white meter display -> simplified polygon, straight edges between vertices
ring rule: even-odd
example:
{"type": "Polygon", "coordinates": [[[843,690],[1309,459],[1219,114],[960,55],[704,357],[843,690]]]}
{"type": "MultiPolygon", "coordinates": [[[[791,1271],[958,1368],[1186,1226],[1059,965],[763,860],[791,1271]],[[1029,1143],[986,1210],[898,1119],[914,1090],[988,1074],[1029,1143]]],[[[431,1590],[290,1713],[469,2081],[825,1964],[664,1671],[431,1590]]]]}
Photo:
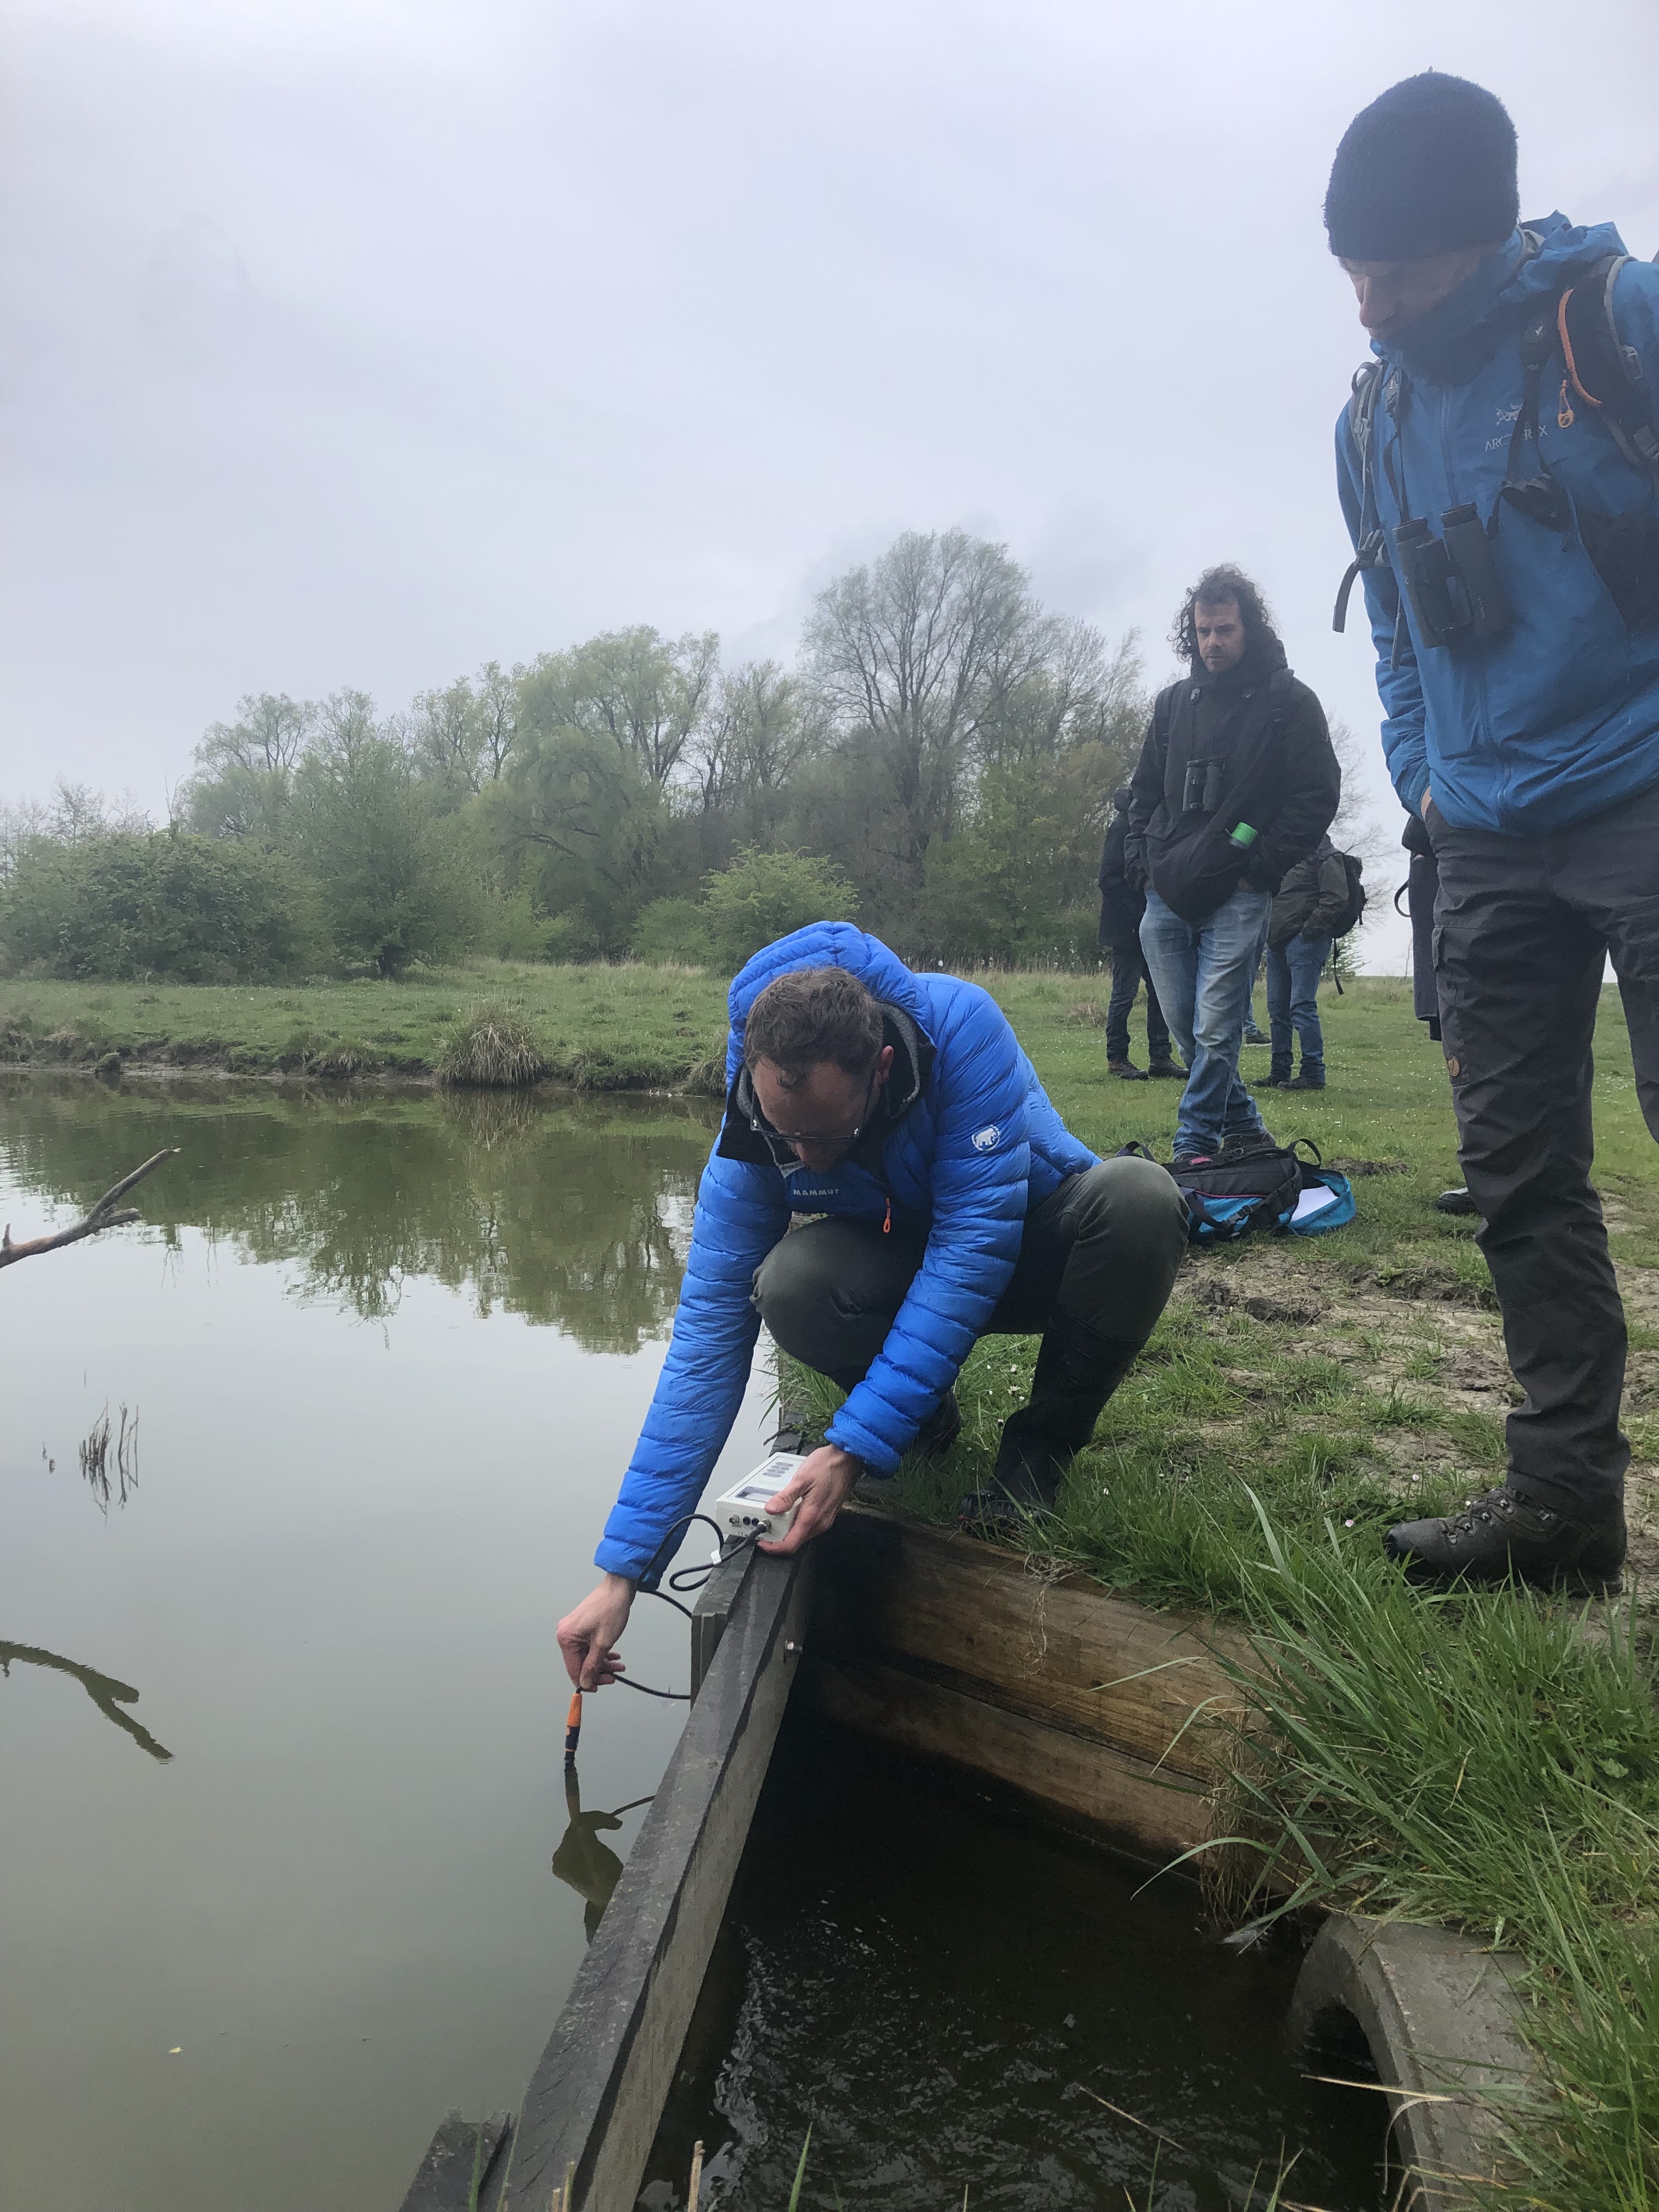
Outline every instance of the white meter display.
{"type": "Polygon", "coordinates": [[[726,1540],[757,1537],[775,1541],[787,1534],[797,1510],[793,1505],[773,1516],[764,1511],[766,1502],[780,1492],[803,1463],[805,1455],[774,1453],[735,1486],[715,1499],[708,1510],[726,1540]]]}

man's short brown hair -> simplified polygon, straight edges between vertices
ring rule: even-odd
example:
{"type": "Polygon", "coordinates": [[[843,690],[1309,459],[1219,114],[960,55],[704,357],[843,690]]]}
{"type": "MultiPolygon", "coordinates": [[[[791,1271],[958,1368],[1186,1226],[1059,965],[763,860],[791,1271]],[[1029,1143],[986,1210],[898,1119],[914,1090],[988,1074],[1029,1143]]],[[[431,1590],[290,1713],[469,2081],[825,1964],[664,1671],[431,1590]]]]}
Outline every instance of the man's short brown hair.
{"type": "Polygon", "coordinates": [[[885,1042],[880,1006],[859,979],[838,966],[793,970],[775,978],[755,1000],[745,1024],[744,1057],[750,1067],[763,1058],[776,1066],[788,1084],[799,1083],[814,1066],[831,1061],[851,1077],[870,1075],[885,1042]]]}

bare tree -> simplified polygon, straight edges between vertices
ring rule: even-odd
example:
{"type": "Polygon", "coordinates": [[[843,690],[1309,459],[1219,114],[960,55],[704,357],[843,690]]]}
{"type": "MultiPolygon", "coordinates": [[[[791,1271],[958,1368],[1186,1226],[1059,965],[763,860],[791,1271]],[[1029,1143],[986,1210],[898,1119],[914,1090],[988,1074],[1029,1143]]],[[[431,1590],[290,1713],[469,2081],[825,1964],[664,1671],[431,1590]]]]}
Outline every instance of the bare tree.
{"type": "Polygon", "coordinates": [[[1024,571],[1000,545],[951,530],[943,533],[907,532],[872,564],[853,568],[817,596],[802,641],[807,678],[843,738],[865,741],[887,771],[900,819],[895,823],[894,855],[912,881],[918,880],[929,843],[951,832],[981,728],[998,705],[1042,664],[1044,627],[1024,571]]]}
{"type": "Polygon", "coordinates": [[[518,738],[520,692],[527,671],[521,664],[505,672],[499,663],[493,660],[485,663],[478,673],[477,698],[481,743],[481,769],[483,781],[498,782],[514,750],[518,738]]]}
{"type": "Polygon", "coordinates": [[[406,744],[422,774],[434,777],[458,797],[480,789],[483,738],[478,701],[467,678],[459,678],[446,688],[416,693],[404,724],[406,744]]]}
{"type": "Polygon", "coordinates": [[[543,735],[562,727],[587,738],[605,736],[660,790],[666,788],[713,705],[719,673],[719,638],[714,632],[666,641],[653,627],[641,625],[626,630],[602,634],[560,654],[543,656],[526,675],[520,693],[526,714],[543,735]]]}
{"type": "Polygon", "coordinates": [[[298,702],[284,694],[245,694],[237,702],[237,721],[210,724],[196,750],[197,763],[209,774],[233,766],[249,772],[289,772],[296,766],[320,711],[313,702],[298,702]]]}

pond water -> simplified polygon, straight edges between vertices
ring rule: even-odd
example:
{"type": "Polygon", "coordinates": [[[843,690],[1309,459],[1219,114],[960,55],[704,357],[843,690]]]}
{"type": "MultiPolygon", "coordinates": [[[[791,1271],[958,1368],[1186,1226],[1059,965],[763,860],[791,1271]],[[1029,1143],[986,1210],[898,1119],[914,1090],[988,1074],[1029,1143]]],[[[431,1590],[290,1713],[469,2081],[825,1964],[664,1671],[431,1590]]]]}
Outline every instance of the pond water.
{"type": "MultiPolygon", "coordinates": [[[[0,1275],[5,1415],[0,1425],[0,1967],[7,2027],[0,2072],[0,2203],[66,2212],[393,2212],[444,2112],[515,2108],[681,1725],[682,1708],[615,1692],[589,1701],[574,1805],[561,1766],[566,1694],[553,1626],[592,1581],[591,1553],[660,1365],[712,1115],[699,1103],[341,1097],[206,1085],[120,1090],[33,1079],[0,1084],[0,1214],[21,1236],[71,1218],[131,1165],[168,1143],[180,1152],[136,1194],[145,1220],[0,1275]],[[107,1500],[82,1477],[79,1447],[108,1410],[107,1500]]],[[[1103,2206],[1145,2205],[1157,2149],[1158,2212],[1243,2205],[1253,2170],[1301,2148],[1290,2197],[1343,2212],[1376,2203],[1377,2100],[1304,2084],[1276,2044],[1293,1964],[1216,1947],[1188,1889],[1139,1876],[800,1726],[787,1731],[643,2203],[678,2204],[694,2136],[714,2153],[707,2206],[781,2212],[807,2124],[817,2148],[805,2203],[887,2208],[1103,2206]]],[[[629,1627],[629,1662],[646,1682],[684,1685],[684,1623],[647,1604],[629,1627]]],[[[770,1392],[759,1373],[720,1468],[726,1480],[754,1463],[770,1392]]]]}
{"type": "MultiPolygon", "coordinates": [[[[0,1088],[0,1214],[20,1237],[65,1220],[163,1144],[181,1151],[135,1194],[146,1223],[21,1263],[0,1275],[4,1420],[0,1425],[0,1978],[7,2024],[0,2072],[0,2203],[47,2212],[392,2212],[445,2110],[516,2106],[582,1952],[592,1904],[644,1815],[570,1830],[561,1766],[566,1685],[552,1628],[594,1577],[590,1557],[660,1364],[710,1118],[702,1105],[297,1096],[33,1080],[0,1088]],[[77,1449],[108,1407],[108,1511],[82,1480],[77,1449]],[[120,1504],[119,1422],[137,1414],[137,1485],[120,1504]]],[[[588,1814],[649,1796],[681,1727],[681,1707],[614,1692],[589,1701],[580,1771],[588,1814]]],[[[684,1623],[648,1603],[629,1629],[629,1660],[644,1681],[685,1686],[684,1623]]],[[[754,1464],[769,1391],[758,1377],[724,1466],[754,1464]]]]}
{"type": "Polygon", "coordinates": [[[727,2212],[782,2212],[811,2130],[802,2207],[884,2212],[1133,2212],[1379,2211],[1386,2112],[1376,2091],[1310,2081],[1282,2033],[1300,1954],[1294,1942],[1231,1945],[1206,1923],[1196,1892],[1030,1822],[982,1793],[792,1712],[774,1758],[717,1951],[654,2150],[641,2212],[679,2212],[696,2142],[705,2142],[706,2203],[727,2212]]]}

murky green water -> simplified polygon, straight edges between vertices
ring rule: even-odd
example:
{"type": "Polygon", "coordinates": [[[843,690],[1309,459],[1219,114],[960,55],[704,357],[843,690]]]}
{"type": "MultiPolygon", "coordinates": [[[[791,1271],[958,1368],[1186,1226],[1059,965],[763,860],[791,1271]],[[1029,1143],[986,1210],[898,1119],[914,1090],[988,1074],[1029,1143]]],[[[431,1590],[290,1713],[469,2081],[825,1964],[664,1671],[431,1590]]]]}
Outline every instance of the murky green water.
{"type": "MultiPolygon", "coordinates": [[[[148,1223],[18,1265],[0,1275],[0,2203],[33,2212],[391,2212],[450,2106],[516,2106],[586,1942],[582,1892],[559,1879],[552,1865],[568,1830],[560,1753],[567,1686],[551,1631],[592,1578],[590,1554],[648,1399],[678,1288],[696,1176],[708,1145],[702,1109],[368,1097],[352,1103],[219,1089],[111,1093],[87,1082],[0,1089],[0,1217],[20,1236],[73,1215],[129,1166],[171,1142],[182,1148],[137,1194],[148,1223]],[[82,1477],[76,1448],[106,1407],[138,1414],[137,1486],[106,1516],[82,1477]]],[[[614,1693],[590,1702],[580,1771],[588,1812],[648,1796],[681,1724],[676,1707],[614,1693]]],[[[684,1625],[665,1607],[642,1607],[629,1644],[642,1680],[681,1686],[686,1675],[684,1625]]],[[[559,1873],[601,1887],[643,1814],[568,1839],[559,1873]]],[[[757,1385],[726,1464],[752,1465],[766,1392],[757,1385]]]]}

